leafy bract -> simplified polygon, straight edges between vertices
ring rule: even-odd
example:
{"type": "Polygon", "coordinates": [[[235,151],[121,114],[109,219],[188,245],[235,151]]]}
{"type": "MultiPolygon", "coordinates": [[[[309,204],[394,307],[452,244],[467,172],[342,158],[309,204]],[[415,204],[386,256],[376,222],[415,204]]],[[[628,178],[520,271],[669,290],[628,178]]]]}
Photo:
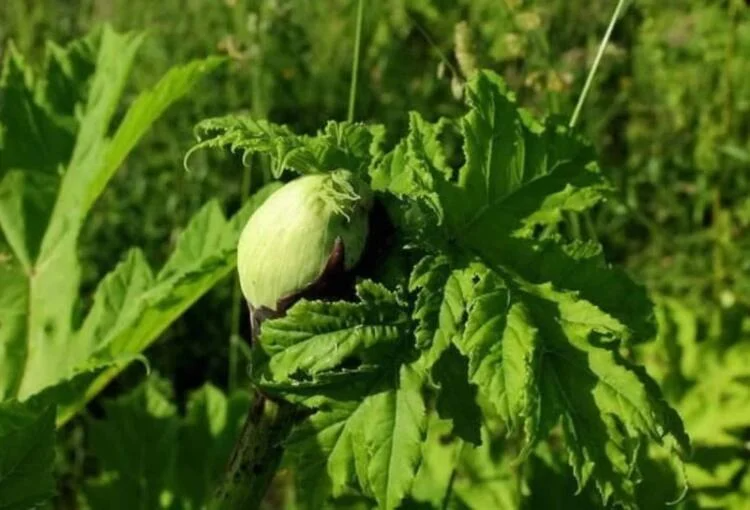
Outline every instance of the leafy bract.
{"type": "Polygon", "coordinates": [[[215,484],[222,472],[233,443],[239,432],[249,401],[249,395],[243,391],[227,396],[211,385],[206,385],[189,396],[185,417],[179,415],[172,401],[170,384],[156,377],[150,377],[146,382],[128,394],[104,403],[105,418],[101,420],[90,420],[89,432],[92,450],[99,463],[100,474],[86,486],[87,498],[94,508],[203,508],[212,493],[215,484]]]}
{"type": "MultiPolygon", "coordinates": [[[[240,225],[226,219],[214,202],[196,216],[178,241],[176,251],[163,270],[155,275],[139,251],[133,251],[98,287],[91,309],[78,327],[80,269],[76,251],[77,239],[88,211],[132,148],[167,107],[187,94],[199,79],[214,69],[222,61],[212,58],[173,68],[151,89],[140,94],[126,110],[122,122],[112,124],[142,37],[136,34],[120,34],[106,27],[63,48],[50,44],[42,75],[36,76],[11,46],[4,59],[0,84],[0,152],[0,318],[0,401],[15,399],[23,401],[46,390],[68,384],[68,389],[55,392],[51,401],[65,397],[56,420],[64,422],[122,368],[124,362],[136,358],[172,320],[234,266],[233,251],[240,225]],[[206,236],[214,236],[211,243],[205,243],[206,236]],[[194,249],[203,240],[202,250],[194,249]]],[[[246,219],[253,205],[238,215],[246,219]]]]}
{"type": "Polygon", "coordinates": [[[286,126],[274,124],[262,119],[254,119],[249,116],[231,115],[202,121],[196,128],[196,135],[198,142],[187,154],[185,158],[186,165],[191,154],[198,150],[209,148],[226,148],[233,152],[242,153],[243,162],[257,152],[270,156],[272,163],[272,174],[278,178],[287,169],[303,174],[342,169],[364,174],[373,160],[377,160],[381,153],[384,130],[382,126],[348,122],[329,121],[326,126],[315,135],[297,135],[286,126]]]}

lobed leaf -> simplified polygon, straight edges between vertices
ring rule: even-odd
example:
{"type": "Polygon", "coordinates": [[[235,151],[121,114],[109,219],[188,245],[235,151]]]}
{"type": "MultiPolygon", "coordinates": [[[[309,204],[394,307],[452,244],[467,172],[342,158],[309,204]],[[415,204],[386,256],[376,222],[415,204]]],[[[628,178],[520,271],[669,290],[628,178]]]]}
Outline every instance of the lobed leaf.
{"type": "Polygon", "coordinates": [[[354,358],[366,363],[378,360],[385,362],[399,351],[409,347],[409,336],[411,321],[398,297],[381,286],[367,281],[358,285],[359,303],[311,301],[302,301],[293,306],[284,317],[264,323],[260,337],[260,344],[268,357],[268,374],[274,381],[283,381],[293,378],[302,380],[315,378],[318,374],[329,371],[354,358]]]}
{"type": "Polygon", "coordinates": [[[232,220],[227,220],[215,203],[209,205],[196,217],[178,243],[176,253],[159,273],[154,273],[138,250],[132,251],[98,287],[93,304],[80,329],[72,322],[78,308],[80,273],[76,243],[87,212],[132,148],[169,105],[188,94],[197,82],[219,64],[218,58],[196,61],[169,71],[153,88],[140,94],[127,110],[122,122],[113,126],[114,117],[143,36],[118,33],[106,26],[64,47],[49,44],[41,76],[36,76],[12,47],[5,56],[0,81],[0,288],[0,367],[0,401],[55,394],[59,404],[58,424],[64,423],[129,362],[137,357],[174,319],[234,266],[234,248],[241,224],[264,197],[262,193],[232,220]]]}

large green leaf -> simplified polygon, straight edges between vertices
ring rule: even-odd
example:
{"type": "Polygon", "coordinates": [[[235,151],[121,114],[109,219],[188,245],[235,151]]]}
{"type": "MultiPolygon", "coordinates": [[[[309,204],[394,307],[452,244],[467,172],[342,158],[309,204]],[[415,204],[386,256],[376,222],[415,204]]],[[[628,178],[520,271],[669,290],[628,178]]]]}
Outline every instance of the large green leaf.
{"type": "MultiPolygon", "coordinates": [[[[665,402],[657,386],[641,368],[627,361],[618,353],[612,340],[624,335],[624,326],[586,301],[577,299],[574,293],[556,291],[551,285],[535,286],[504,279],[481,264],[472,263],[469,267],[457,267],[452,273],[444,274],[443,290],[439,292],[451,317],[463,317],[460,330],[451,325],[447,330],[455,332],[450,339],[468,360],[468,367],[461,358],[443,359],[432,370],[440,369],[437,380],[450,370],[462,370],[477,388],[481,402],[490,405],[511,432],[524,432],[527,450],[561,424],[573,471],[580,487],[593,480],[605,501],[613,498],[624,504],[634,505],[637,474],[633,467],[642,435],[676,450],[688,451],[689,443],[677,413],[665,402]]],[[[458,431],[464,417],[442,415],[451,418],[458,431]]],[[[422,261],[414,271],[420,273],[431,263],[422,261]]],[[[434,279],[429,284],[434,288],[441,287],[434,279]]],[[[441,393],[453,388],[440,388],[441,393]]]]}
{"type": "Polygon", "coordinates": [[[354,401],[327,400],[318,402],[320,407],[313,415],[295,428],[287,443],[287,462],[294,467],[297,484],[302,494],[315,495],[300,502],[306,508],[320,508],[330,496],[341,497],[360,491],[378,502],[380,508],[396,509],[411,489],[422,454],[422,441],[426,427],[425,405],[421,393],[424,382],[423,374],[415,367],[404,365],[397,374],[385,372],[381,377],[373,379],[366,396],[354,401]]]}
{"type": "MultiPolygon", "coordinates": [[[[199,298],[230,273],[236,265],[236,245],[242,226],[252,213],[278,186],[270,185],[257,192],[234,217],[226,220],[216,201],[210,202],[196,214],[178,239],[173,253],[159,272],[155,275],[138,250],[131,251],[126,260],[101,282],[94,296],[94,303],[80,330],[75,333],[73,344],[95,360],[121,359],[139,354],[154,342],[165,329],[199,298]]],[[[67,403],[60,409],[59,422],[66,421],[121,371],[121,366],[113,366],[99,375],[77,401],[67,403]]]]}
{"type": "Polygon", "coordinates": [[[218,65],[218,59],[201,60],[171,70],[154,87],[135,98],[111,136],[113,120],[142,37],[135,34],[119,34],[106,26],[95,33],[64,48],[49,45],[43,76],[35,76],[12,47],[4,59],[0,91],[1,160],[0,167],[0,300],[0,401],[14,398],[25,400],[84,371],[107,367],[109,371],[88,379],[88,386],[76,384],[77,399],[68,393],[58,422],[64,421],[121,369],[123,360],[134,359],[172,320],[234,266],[233,251],[242,218],[246,219],[254,206],[250,203],[233,221],[226,220],[216,204],[209,205],[190,223],[166,269],[155,276],[140,253],[134,250],[99,286],[91,311],[79,330],[75,329],[74,314],[78,306],[80,274],[76,245],[86,214],[131,149],[169,105],[186,95],[198,80],[218,65]],[[202,237],[205,248],[195,251],[202,237]]]}
{"type": "Polygon", "coordinates": [[[542,126],[516,107],[499,77],[484,71],[468,82],[469,113],[459,121],[466,163],[456,170],[447,167],[449,146],[443,142],[451,124],[441,121],[431,124],[412,114],[409,135],[373,170],[373,183],[401,198],[405,232],[444,254],[424,258],[413,270],[410,287],[416,294],[417,341],[438,384],[438,410],[453,423],[455,434],[466,434],[465,416],[450,416],[446,408],[450,390],[440,379],[450,372],[465,372],[486,412],[498,413],[510,434],[520,434],[526,442],[520,453],[525,454],[554,430],[561,429],[577,486],[595,485],[605,503],[614,500],[627,506],[635,505],[638,476],[635,458],[644,437],[679,452],[689,451],[689,441],[678,414],[666,403],[656,383],[641,368],[625,359],[617,349],[624,344],[649,340],[654,332],[652,307],[644,291],[621,272],[604,265],[600,248],[595,242],[565,241],[560,229],[564,213],[582,213],[604,199],[610,188],[593,162],[591,151],[566,130],[551,123],[542,126]],[[463,356],[447,356],[452,343],[463,356]],[[428,206],[415,212],[414,203],[428,206]]]}
{"type": "MultiPolygon", "coordinates": [[[[625,273],[603,264],[600,247],[591,244],[565,246],[553,237],[541,238],[535,234],[536,228],[554,228],[561,222],[565,213],[581,213],[604,199],[611,188],[594,164],[592,150],[578,138],[553,122],[543,125],[536,123],[526,112],[519,110],[499,77],[491,72],[481,72],[467,84],[469,111],[460,121],[460,132],[464,140],[465,164],[458,169],[445,168],[448,148],[440,142],[449,124],[442,120],[432,124],[412,113],[409,136],[371,172],[375,186],[405,198],[408,204],[426,202],[443,228],[433,229],[433,238],[440,239],[440,247],[460,248],[467,256],[478,256],[489,266],[503,273],[511,273],[537,285],[552,282],[561,289],[573,291],[628,326],[628,334],[622,339],[634,342],[649,341],[655,334],[653,311],[644,289],[631,281],[625,273]]],[[[416,223],[422,231],[415,234],[423,236],[424,224],[416,223]]]]}

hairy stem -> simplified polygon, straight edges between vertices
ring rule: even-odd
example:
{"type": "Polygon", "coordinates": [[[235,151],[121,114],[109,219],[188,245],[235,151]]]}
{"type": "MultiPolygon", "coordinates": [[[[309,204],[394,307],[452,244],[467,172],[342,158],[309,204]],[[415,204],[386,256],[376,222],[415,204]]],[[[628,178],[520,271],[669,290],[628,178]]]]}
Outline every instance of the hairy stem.
{"type": "Polygon", "coordinates": [[[290,432],[294,420],[295,408],[289,403],[273,401],[255,390],[253,403],[240,436],[230,459],[227,471],[208,508],[212,510],[243,510],[259,508],[280,464],[283,453],[283,442],[290,432]]]}
{"type": "MultiPolygon", "coordinates": [[[[243,510],[259,508],[280,465],[284,451],[284,442],[290,433],[296,417],[297,408],[289,403],[270,399],[255,387],[253,391],[253,400],[241,432],[235,444],[223,478],[217,488],[208,506],[208,510],[243,510]]],[[[251,343],[257,343],[263,321],[283,315],[285,311],[270,313],[259,313],[250,305],[251,343]]]]}

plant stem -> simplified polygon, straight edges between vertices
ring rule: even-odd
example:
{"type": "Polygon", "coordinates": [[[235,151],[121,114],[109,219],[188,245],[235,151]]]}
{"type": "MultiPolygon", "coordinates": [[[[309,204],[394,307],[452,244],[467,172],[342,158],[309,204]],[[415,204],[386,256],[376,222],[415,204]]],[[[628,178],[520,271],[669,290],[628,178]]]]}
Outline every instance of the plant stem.
{"type": "MultiPolygon", "coordinates": [[[[626,0],[619,0],[612,15],[607,29],[601,41],[593,63],[588,75],[569,123],[571,129],[576,126],[577,122],[599,66],[615,25],[621,14],[622,10],[625,6],[626,0]]],[[[575,213],[569,213],[566,216],[568,226],[574,239],[581,239],[581,230],[579,218],[575,213]]],[[[596,234],[588,212],[583,212],[584,220],[588,228],[588,232],[592,239],[596,239],[596,234]]]]}
{"type": "Polygon", "coordinates": [[[273,401],[262,395],[259,391],[255,391],[253,404],[229,462],[228,470],[208,506],[209,510],[242,510],[259,508],[280,464],[283,453],[283,443],[291,430],[295,409],[291,404],[273,401]]]}
{"type": "Polygon", "coordinates": [[[580,96],[569,124],[571,128],[575,126],[577,122],[584,103],[587,96],[609,40],[617,20],[619,19],[621,12],[627,0],[618,0],[606,32],[600,43],[599,48],[592,66],[590,70],[580,96]]]}
{"type": "Polygon", "coordinates": [[[352,73],[350,91],[347,120],[351,123],[354,119],[354,113],[357,87],[359,68],[361,37],[363,20],[364,0],[358,0],[355,38],[355,43],[352,67],[352,73]]]}
{"type": "MultiPolygon", "coordinates": [[[[220,482],[208,506],[208,510],[242,510],[259,508],[282,460],[284,449],[284,442],[290,433],[297,414],[297,408],[290,403],[272,400],[256,388],[253,392],[253,400],[241,433],[235,444],[223,478],[220,482]]],[[[251,338],[253,343],[257,342],[263,319],[254,313],[251,306],[250,314],[251,338]]]]}

